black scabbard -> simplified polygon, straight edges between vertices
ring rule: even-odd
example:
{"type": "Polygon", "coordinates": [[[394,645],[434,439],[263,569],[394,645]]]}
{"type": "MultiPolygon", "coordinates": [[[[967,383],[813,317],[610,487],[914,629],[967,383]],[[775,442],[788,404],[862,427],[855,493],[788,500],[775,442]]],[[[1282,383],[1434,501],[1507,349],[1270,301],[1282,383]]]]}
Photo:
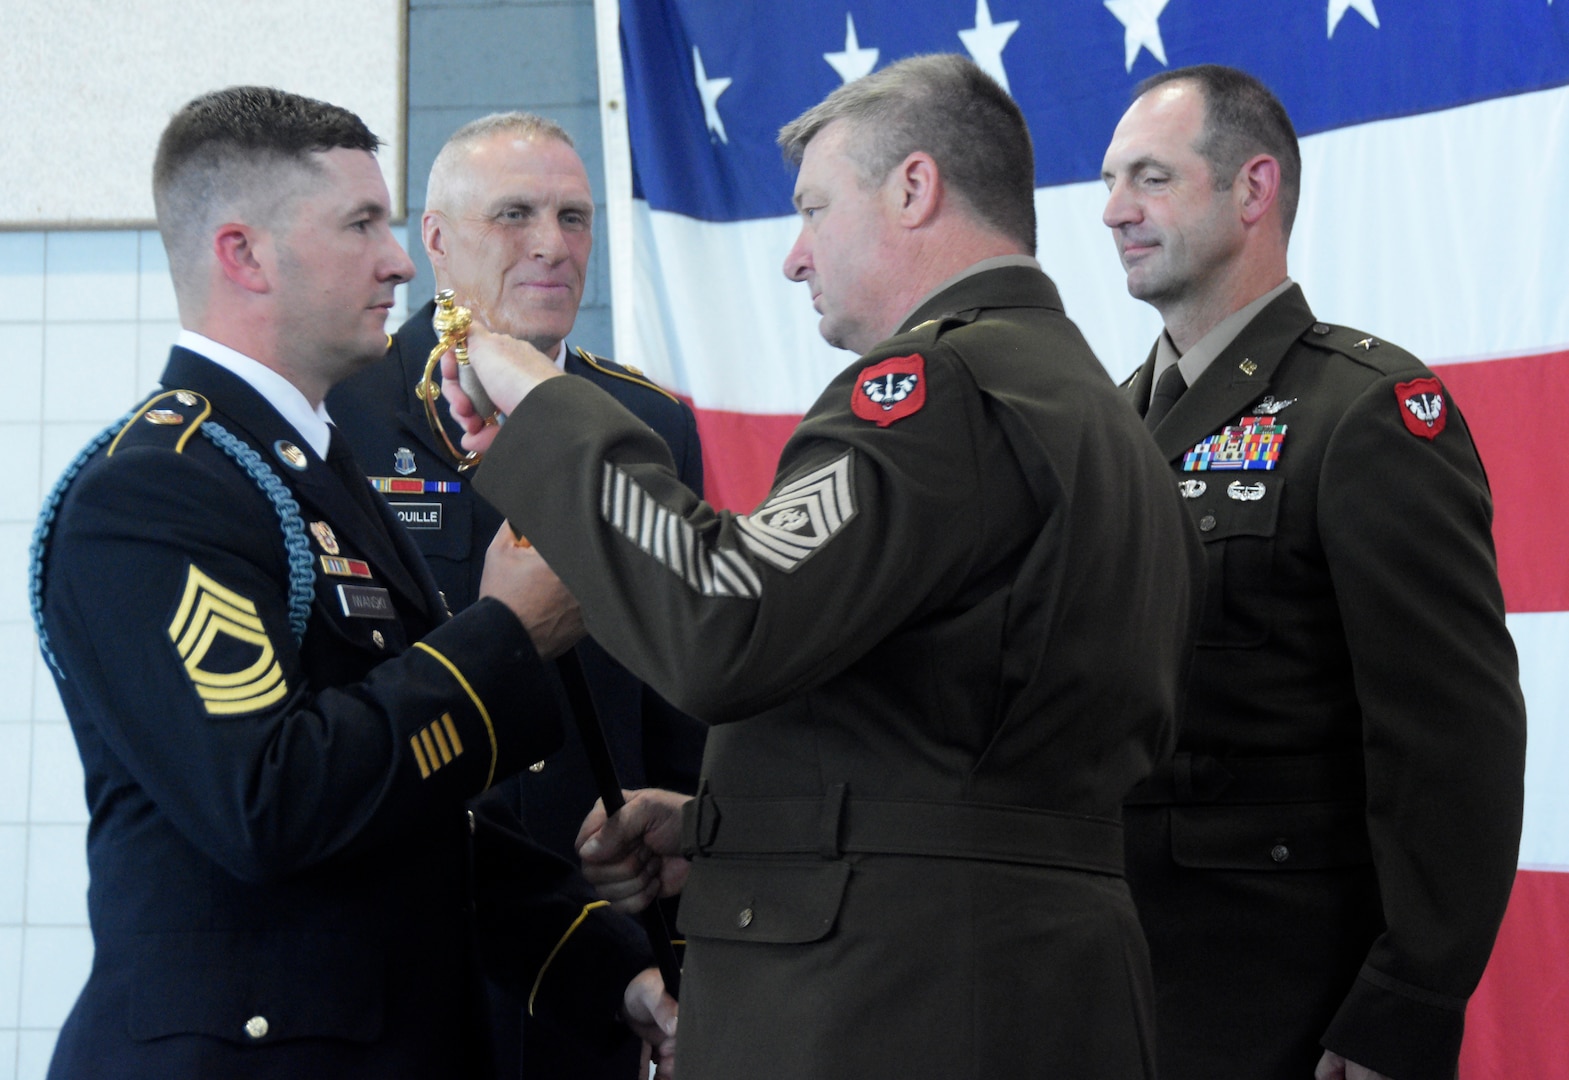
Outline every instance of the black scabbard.
{"type": "MultiPolygon", "coordinates": [[[[616,814],[624,805],[622,790],[604,731],[591,697],[580,662],[573,649],[557,658],[556,662],[607,817],[616,814]]],[[[656,899],[639,914],[648,937],[667,991],[673,999],[679,996],[680,970],[669,930],[656,899]]]]}

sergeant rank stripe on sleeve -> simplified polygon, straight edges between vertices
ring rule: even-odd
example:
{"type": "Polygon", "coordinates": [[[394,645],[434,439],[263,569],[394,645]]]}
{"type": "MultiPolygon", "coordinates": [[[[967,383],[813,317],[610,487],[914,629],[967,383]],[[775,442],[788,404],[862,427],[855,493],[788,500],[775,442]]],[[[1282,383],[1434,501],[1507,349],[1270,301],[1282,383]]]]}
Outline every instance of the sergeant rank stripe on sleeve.
{"type": "Polygon", "coordinates": [[[192,563],[178,609],[168,629],[183,666],[208,714],[218,716],[240,715],[258,711],[283,699],[289,690],[266,629],[253,602],[216,582],[192,563]]]}
{"type": "Polygon", "coordinates": [[[722,548],[709,536],[699,537],[685,519],[657,503],[630,475],[606,461],[602,475],[601,516],[608,524],[702,595],[756,599],[763,588],[755,570],[738,550],[722,548]]]}
{"type": "Polygon", "coordinates": [[[422,778],[427,780],[432,774],[462,755],[464,748],[450,713],[444,713],[439,720],[421,729],[410,737],[410,744],[422,778]]]}
{"type": "Polygon", "coordinates": [[[852,450],[832,462],[787,482],[775,490],[753,514],[736,518],[743,542],[753,554],[786,572],[792,571],[803,561],[820,548],[855,515],[855,504],[850,479],[852,450]]]}

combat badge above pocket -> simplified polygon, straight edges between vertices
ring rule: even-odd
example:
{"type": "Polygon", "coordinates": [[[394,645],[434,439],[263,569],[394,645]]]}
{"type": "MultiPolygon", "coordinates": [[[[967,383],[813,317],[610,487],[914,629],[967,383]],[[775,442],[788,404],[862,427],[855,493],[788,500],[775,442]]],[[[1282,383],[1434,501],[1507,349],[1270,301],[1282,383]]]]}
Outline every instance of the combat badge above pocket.
{"type": "Polygon", "coordinates": [[[687,937],[776,944],[800,944],[823,940],[835,926],[851,871],[848,863],[835,861],[791,862],[706,857],[694,859],[679,907],[679,928],[687,937]]]}

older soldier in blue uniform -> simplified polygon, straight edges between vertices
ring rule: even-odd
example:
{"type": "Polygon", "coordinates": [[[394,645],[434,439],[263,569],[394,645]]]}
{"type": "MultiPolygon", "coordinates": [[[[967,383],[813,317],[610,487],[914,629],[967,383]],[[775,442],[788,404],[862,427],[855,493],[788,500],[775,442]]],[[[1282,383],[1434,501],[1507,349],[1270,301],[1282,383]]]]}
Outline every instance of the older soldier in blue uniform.
{"type": "Polygon", "coordinates": [[[597,1039],[621,1011],[658,1041],[673,1021],[641,942],[574,888],[570,867],[464,802],[553,749],[561,737],[544,658],[566,648],[581,630],[574,606],[546,567],[503,534],[487,559],[477,604],[450,620],[415,549],[346,452],[321,403],[331,385],[381,354],[393,288],[413,271],[388,229],[389,199],[373,154],[379,142],[351,112],[275,90],[237,87],[198,98],[176,114],[160,141],[153,186],[184,328],[157,392],[91,444],[68,469],[41,516],[32,575],[37,626],[83,758],[91,814],[89,907],[96,948],[90,978],[60,1035],[50,1077],[482,1077],[490,1074],[478,962],[482,955],[541,1011],[556,1011],[597,1039]]]}
{"type": "MultiPolygon", "coordinates": [[[[668,444],[683,483],[701,493],[703,480],[700,446],[691,409],[641,375],[567,342],[581,302],[591,248],[594,203],[588,179],[568,133],[549,119],[514,111],[480,118],[455,131],[432,164],[422,234],[439,288],[450,288],[488,312],[493,328],[531,343],[566,372],[596,384],[654,430],[668,444]]],[[[391,339],[386,358],[340,384],[327,399],[332,415],[373,485],[382,491],[427,560],[450,610],[460,613],[478,599],[486,545],[504,518],[476,493],[450,449],[461,438],[461,428],[440,408],[446,437],[431,428],[416,390],[436,337],[433,300],[412,315],[391,339]]],[[[652,785],[690,792],[695,788],[706,728],[667,704],[589,638],[575,647],[621,779],[629,787],[652,785]]],[[[562,1076],[631,1080],[638,1064],[635,1039],[595,1048],[538,1020],[505,988],[492,987],[497,1077],[562,1076]]],[[[562,749],[486,794],[507,804],[539,842],[574,861],[573,840],[597,794],[576,727],[568,724],[562,749]]]]}
{"type": "Polygon", "coordinates": [[[1160,310],[1166,329],[1126,389],[1168,463],[1207,553],[1208,591],[1174,760],[1137,791],[1126,813],[1129,879],[1150,943],[1158,1001],[1160,1074],[1169,1080],[1226,1076],[1265,1080],[1449,1080],[1455,1075],[1467,999],[1483,972],[1513,883],[1522,812],[1525,715],[1493,554],[1489,484],[1463,418],[1434,374],[1407,352],[1370,334],[1320,321],[1287,273],[1287,247],[1302,171],[1297,139],[1284,108],[1260,82],[1238,70],[1208,64],[1154,76],[1119,123],[1105,156],[1106,208],[1131,294],[1160,310]]]}

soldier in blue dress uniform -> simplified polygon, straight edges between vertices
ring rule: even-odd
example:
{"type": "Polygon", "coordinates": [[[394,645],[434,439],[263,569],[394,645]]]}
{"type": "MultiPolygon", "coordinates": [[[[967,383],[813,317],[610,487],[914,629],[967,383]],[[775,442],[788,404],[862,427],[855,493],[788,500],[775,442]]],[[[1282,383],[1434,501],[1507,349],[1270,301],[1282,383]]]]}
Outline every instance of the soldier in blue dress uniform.
{"type": "MultiPolygon", "coordinates": [[[[701,452],[692,409],[638,373],[568,342],[582,296],[592,241],[593,199],[588,178],[567,132],[548,119],[525,113],[501,113],[477,119],[454,132],[432,166],[422,232],[439,288],[452,288],[498,329],[532,343],[567,371],[604,389],[660,436],[671,450],[683,483],[701,493],[703,480],[701,452]]],[[[428,562],[450,610],[461,613],[478,599],[486,546],[504,517],[475,492],[452,451],[462,432],[443,407],[436,410],[446,436],[432,428],[417,390],[436,337],[433,300],[412,315],[389,341],[386,358],[335,387],[327,402],[335,420],[375,488],[382,492],[428,562]]],[[[695,790],[706,727],[669,705],[588,638],[575,647],[623,786],[695,790]]],[[[503,1080],[521,1075],[631,1080],[637,1065],[636,1040],[595,1048],[529,1016],[523,1003],[501,986],[491,988],[497,1076],[503,1080]]],[[[576,728],[568,724],[562,748],[486,794],[520,815],[532,837],[574,861],[573,840],[597,793],[576,728]]]]}
{"type": "Polygon", "coordinates": [[[413,269],[388,229],[389,202],[368,129],[348,111],[271,89],[234,88],[200,97],[176,114],[160,141],[153,186],[184,330],[157,391],[85,448],[46,501],[34,547],[31,587],[37,626],[82,756],[89,807],[89,908],[96,949],[90,976],[59,1037],[50,1077],[482,1077],[490,1074],[480,964],[589,1038],[602,1041],[620,1013],[660,1041],[673,1021],[643,941],[621,917],[610,918],[575,882],[569,867],[469,798],[553,751],[562,735],[546,662],[582,632],[573,601],[531,551],[500,535],[487,560],[475,605],[450,619],[413,543],[355,466],[321,403],[331,385],[381,353],[394,289],[413,269]]]}

